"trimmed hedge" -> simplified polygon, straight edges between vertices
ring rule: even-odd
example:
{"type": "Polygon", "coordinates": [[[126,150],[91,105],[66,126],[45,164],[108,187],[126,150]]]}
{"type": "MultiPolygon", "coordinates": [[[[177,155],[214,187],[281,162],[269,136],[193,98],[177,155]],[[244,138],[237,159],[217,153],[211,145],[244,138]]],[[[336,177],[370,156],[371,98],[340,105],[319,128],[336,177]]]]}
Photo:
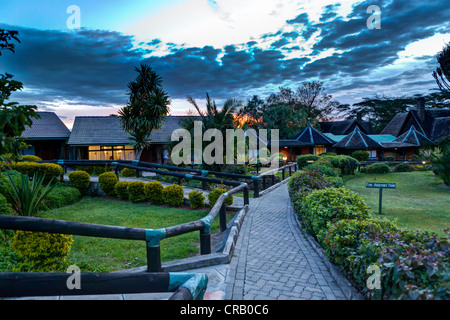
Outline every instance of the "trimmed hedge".
{"type": "Polygon", "coordinates": [[[310,164],[305,167],[305,170],[312,169],[314,169],[320,172],[322,175],[330,177],[338,177],[339,175],[338,171],[330,166],[323,162],[315,162],[317,163],[310,164]]]}
{"type": "Polygon", "coordinates": [[[410,172],[414,171],[414,167],[412,165],[405,163],[401,163],[394,168],[394,172],[410,172]]]}
{"type": "MultiPolygon", "coordinates": [[[[222,194],[228,191],[224,188],[220,187],[215,187],[208,195],[209,204],[212,208],[213,207],[220,196],[222,194]]],[[[233,199],[233,195],[229,195],[225,200],[225,204],[228,206],[232,205],[234,200],[233,199]]]]}
{"type": "Polygon", "coordinates": [[[159,205],[164,203],[163,196],[163,192],[164,188],[162,184],[160,182],[156,181],[151,181],[147,183],[146,183],[144,188],[144,192],[147,199],[153,204],[159,205]]]}
{"type": "Polygon", "coordinates": [[[134,169],[127,168],[123,168],[122,172],[121,172],[123,177],[135,177],[136,175],[136,170],[134,169]]]}
{"type": "Polygon", "coordinates": [[[48,210],[62,207],[73,204],[81,199],[81,192],[75,188],[62,183],[60,183],[51,190],[42,203],[40,210],[48,210]]]}
{"type": "Polygon", "coordinates": [[[188,192],[190,207],[193,209],[195,209],[206,206],[205,205],[205,197],[202,192],[196,191],[198,190],[194,190],[189,193],[188,192]]]}
{"type": "Polygon", "coordinates": [[[98,178],[100,189],[106,194],[110,196],[115,196],[115,189],[114,191],[115,186],[119,180],[117,176],[112,172],[106,172],[101,174],[98,178]]]}
{"type": "Polygon", "coordinates": [[[142,202],[147,200],[145,195],[144,193],[144,189],[145,183],[141,181],[130,181],[129,183],[128,181],[127,191],[129,196],[129,200],[133,202],[142,202]]]}
{"type": "Polygon", "coordinates": [[[170,185],[164,188],[162,193],[162,197],[164,201],[164,203],[169,205],[172,206],[181,206],[184,202],[184,191],[182,187],[182,186],[173,184],[175,185],[170,185]]]}
{"type": "Polygon", "coordinates": [[[5,197],[1,194],[0,195],[0,214],[13,215],[14,212],[13,211],[12,207],[7,201],[5,197]]]}
{"type": "Polygon", "coordinates": [[[129,195],[127,190],[128,186],[128,182],[126,181],[120,181],[118,182],[117,182],[114,188],[115,195],[120,199],[124,200],[128,200],[129,199],[129,195]]]}
{"type": "Polygon", "coordinates": [[[34,155],[22,155],[20,158],[21,161],[41,161],[43,160],[39,157],[34,155]]]}
{"type": "Polygon", "coordinates": [[[351,157],[352,157],[359,161],[366,161],[368,160],[370,155],[369,154],[367,151],[363,150],[358,150],[353,152],[352,151],[351,157]]]}
{"type": "Polygon", "coordinates": [[[10,167],[15,170],[29,176],[33,176],[33,174],[37,171],[39,176],[45,176],[44,182],[48,183],[52,179],[55,181],[59,179],[63,174],[63,168],[57,164],[47,163],[25,162],[17,162],[10,167]]]}
{"type": "Polygon", "coordinates": [[[35,271],[42,272],[63,271],[65,268],[65,260],[70,251],[73,240],[73,235],[66,235],[50,233],[19,231],[16,232],[11,246],[17,254],[25,259],[25,262],[20,266],[18,271],[35,271]]]}
{"type": "Polygon", "coordinates": [[[343,188],[328,188],[321,190],[315,190],[305,197],[302,203],[300,214],[307,228],[318,240],[321,244],[329,224],[344,219],[364,219],[369,217],[370,209],[361,197],[356,193],[350,190],[343,188]]]}
{"type": "Polygon", "coordinates": [[[390,170],[389,166],[383,163],[376,163],[369,165],[366,167],[361,168],[361,172],[363,173],[374,174],[386,174],[390,172],[390,170]]]}
{"type": "Polygon", "coordinates": [[[309,154],[307,155],[301,155],[296,158],[296,161],[300,169],[302,169],[309,164],[308,161],[316,161],[320,158],[319,157],[318,155],[309,154]]]}
{"type": "Polygon", "coordinates": [[[84,194],[89,187],[90,185],[90,176],[87,172],[79,170],[75,171],[73,171],[68,174],[69,179],[70,183],[71,186],[79,190],[81,194],[84,194]]]}

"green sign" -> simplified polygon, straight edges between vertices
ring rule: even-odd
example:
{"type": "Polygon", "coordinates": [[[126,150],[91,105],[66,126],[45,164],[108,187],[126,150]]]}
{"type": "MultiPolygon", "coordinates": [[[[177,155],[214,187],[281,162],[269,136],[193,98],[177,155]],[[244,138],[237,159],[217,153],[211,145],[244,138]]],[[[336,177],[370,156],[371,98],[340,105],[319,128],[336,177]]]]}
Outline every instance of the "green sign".
{"type": "Polygon", "coordinates": [[[379,213],[381,216],[382,212],[382,192],[383,188],[388,189],[396,189],[396,183],[381,183],[367,182],[366,184],[366,188],[379,188],[379,213]]]}
{"type": "Polygon", "coordinates": [[[377,183],[369,182],[367,183],[366,184],[366,188],[381,188],[396,189],[396,183],[377,183]]]}

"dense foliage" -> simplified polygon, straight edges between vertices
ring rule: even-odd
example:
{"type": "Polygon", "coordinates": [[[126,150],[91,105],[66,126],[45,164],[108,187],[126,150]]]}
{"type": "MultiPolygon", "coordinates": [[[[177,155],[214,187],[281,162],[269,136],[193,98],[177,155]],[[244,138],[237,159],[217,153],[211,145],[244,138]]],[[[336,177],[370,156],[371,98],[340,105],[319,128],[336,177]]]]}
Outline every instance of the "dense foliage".
{"type": "Polygon", "coordinates": [[[174,207],[181,206],[184,202],[184,191],[181,185],[169,185],[163,189],[162,196],[164,203],[174,207]]]}
{"type": "Polygon", "coordinates": [[[162,184],[160,182],[156,181],[151,181],[147,183],[146,183],[144,188],[144,192],[147,199],[153,204],[159,205],[164,203],[163,196],[163,192],[164,188],[162,184]]]}
{"type": "Polygon", "coordinates": [[[114,188],[118,181],[118,177],[112,172],[106,172],[101,174],[98,178],[100,189],[106,194],[110,196],[114,196],[115,192],[114,188]]]}
{"type": "Polygon", "coordinates": [[[70,185],[75,188],[79,190],[81,194],[84,194],[89,187],[90,185],[90,176],[87,172],[79,170],[75,171],[73,171],[68,174],[70,185]]]}
{"type": "Polygon", "coordinates": [[[189,193],[188,194],[190,206],[193,210],[194,209],[200,208],[205,206],[205,197],[202,192],[195,190],[194,190],[189,193]]]}

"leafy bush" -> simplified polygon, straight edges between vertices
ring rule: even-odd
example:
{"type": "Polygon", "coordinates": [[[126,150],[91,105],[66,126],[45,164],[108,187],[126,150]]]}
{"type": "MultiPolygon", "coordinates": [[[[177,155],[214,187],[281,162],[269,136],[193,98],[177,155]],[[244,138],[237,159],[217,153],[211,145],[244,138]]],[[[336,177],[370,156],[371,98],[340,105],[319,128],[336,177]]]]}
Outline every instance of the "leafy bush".
{"type": "MultiPolygon", "coordinates": [[[[213,207],[217,201],[221,194],[225,193],[228,191],[224,188],[220,187],[216,187],[208,194],[208,198],[210,206],[213,207]]],[[[233,199],[233,195],[229,195],[225,200],[225,204],[228,206],[232,205],[234,200],[233,199]]]]}
{"type": "Polygon", "coordinates": [[[202,192],[196,191],[198,190],[193,190],[188,194],[189,198],[190,207],[193,209],[195,209],[206,206],[205,205],[205,201],[204,203],[205,197],[202,192]]]}
{"type": "Polygon", "coordinates": [[[319,157],[318,155],[309,154],[307,155],[301,155],[296,158],[296,161],[300,169],[302,169],[307,165],[309,164],[308,161],[316,161],[320,158],[319,157]]]}
{"type": "Polygon", "coordinates": [[[244,175],[247,173],[247,169],[245,165],[241,164],[230,164],[226,165],[223,171],[227,173],[240,174],[244,175]]]}
{"type": "Polygon", "coordinates": [[[146,197],[144,191],[145,183],[141,181],[130,181],[129,183],[128,181],[127,191],[129,196],[129,200],[133,202],[141,202],[146,200],[146,197]]]}
{"type": "Polygon", "coordinates": [[[164,188],[162,184],[160,182],[156,181],[151,181],[147,183],[146,183],[144,188],[144,192],[147,199],[152,203],[157,205],[160,204],[164,203],[163,196],[163,192],[164,188]]]}
{"type": "Polygon", "coordinates": [[[106,172],[101,174],[98,178],[100,189],[106,194],[110,196],[115,196],[115,193],[114,188],[118,181],[118,177],[112,172],[106,172]]]}
{"type": "Polygon", "coordinates": [[[74,203],[78,201],[81,197],[81,193],[78,189],[74,188],[62,183],[57,185],[50,191],[42,202],[40,210],[48,210],[63,207],[74,203]]]}
{"type": "Polygon", "coordinates": [[[92,176],[98,176],[106,172],[110,172],[114,169],[113,168],[112,166],[105,165],[103,166],[80,166],[75,168],[78,170],[85,171],[91,175],[92,176]]]}
{"type": "Polygon", "coordinates": [[[12,187],[9,178],[10,176],[14,183],[14,184],[19,185],[21,182],[21,175],[22,174],[17,171],[13,170],[9,170],[2,173],[0,173],[0,194],[1,194],[6,198],[7,202],[12,203],[13,199],[11,197],[10,191],[12,191],[12,187]]]}
{"type": "Polygon", "coordinates": [[[326,232],[328,223],[332,223],[342,219],[364,219],[369,217],[370,209],[361,197],[356,193],[350,190],[343,188],[328,188],[321,190],[315,190],[305,197],[303,201],[300,213],[303,221],[306,227],[318,240],[321,244],[326,232]]]}
{"type": "Polygon", "coordinates": [[[67,235],[48,233],[21,231],[17,231],[13,239],[11,245],[17,254],[25,259],[25,263],[22,264],[19,269],[21,271],[37,271],[42,272],[61,271],[65,270],[64,266],[65,260],[70,251],[73,240],[72,235],[67,235]]]}
{"type": "Polygon", "coordinates": [[[351,156],[352,157],[359,161],[366,161],[368,160],[370,155],[369,154],[367,151],[363,150],[357,150],[352,153],[351,156]]]}
{"type": "Polygon", "coordinates": [[[368,166],[361,168],[361,172],[363,173],[374,174],[386,174],[390,172],[389,166],[383,163],[375,163],[368,166]]]}
{"type": "Polygon", "coordinates": [[[128,186],[128,182],[126,181],[120,181],[118,182],[117,182],[114,188],[115,195],[120,199],[124,200],[128,200],[129,199],[129,195],[127,190],[128,186]]]}
{"type": "Polygon", "coordinates": [[[414,171],[414,167],[412,165],[405,163],[401,163],[394,168],[394,172],[410,172],[414,171]]]}
{"type": "Polygon", "coordinates": [[[297,171],[290,179],[288,183],[288,188],[291,200],[297,213],[299,213],[303,199],[312,191],[332,187],[332,184],[328,181],[325,178],[321,173],[316,170],[297,171]]]}
{"type": "Polygon", "coordinates": [[[386,156],[385,159],[387,161],[395,161],[396,159],[396,157],[394,156],[386,156]]]}
{"type": "Polygon", "coordinates": [[[22,161],[41,161],[43,160],[39,157],[34,155],[22,155],[19,159],[22,161]]]}
{"type": "Polygon", "coordinates": [[[305,167],[305,170],[312,169],[314,169],[321,173],[322,175],[332,177],[338,177],[339,175],[339,173],[334,169],[332,167],[322,163],[318,162],[312,164],[310,164],[305,167]]]}
{"type": "Polygon", "coordinates": [[[63,171],[62,167],[56,164],[48,163],[24,162],[19,162],[12,165],[13,169],[31,177],[36,172],[40,176],[45,176],[44,182],[48,182],[52,180],[56,181],[60,177],[63,175],[63,171]]]}
{"type": "Polygon", "coordinates": [[[125,177],[135,177],[136,175],[136,170],[134,169],[127,168],[123,168],[122,172],[122,176],[125,177]]]}
{"type": "Polygon", "coordinates": [[[0,195],[0,214],[12,215],[14,213],[12,208],[10,204],[7,201],[5,197],[1,194],[0,195]]]}
{"type": "Polygon", "coordinates": [[[344,183],[342,178],[340,177],[335,177],[325,176],[324,179],[331,183],[333,187],[339,188],[340,187],[344,187],[344,183]]]}
{"type": "Polygon", "coordinates": [[[336,156],[338,155],[334,152],[327,152],[320,154],[320,156],[336,156]]]}
{"type": "Polygon", "coordinates": [[[333,168],[341,170],[340,171],[341,175],[349,175],[354,174],[354,172],[358,166],[359,162],[355,159],[352,157],[345,155],[338,155],[336,156],[325,156],[321,157],[321,161],[328,160],[333,168]]]}
{"type": "Polygon", "coordinates": [[[323,241],[323,246],[329,260],[338,265],[347,277],[366,297],[374,299],[447,299],[449,288],[448,281],[450,249],[447,239],[439,239],[434,235],[425,234],[418,231],[415,232],[399,229],[393,221],[378,219],[367,219],[365,220],[341,220],[330,226],[323,241]],[[371,265],[378,265],[381,270],[381,290],[369,292],[366,284],[367,276],[366,270],[371,265]]]}
{"type": "Polygon", "coordinates": [[[183,204],[184,200],[184,191],[182,187],[182,186],[173,184],[175,185],[170,185],[164,188],[162,192],[162,197],[164,201],[164,203],[173,206],[180,206],[183,204]]]}
{"type": "Polygon", "coordinates": [[[75,188],[79,190],[81,194],[84,194],[89,187],[90,185],[90,176],[87,172],[79,170],[75,171],[73,171],[68,174],[70,185],[75,188]]]}

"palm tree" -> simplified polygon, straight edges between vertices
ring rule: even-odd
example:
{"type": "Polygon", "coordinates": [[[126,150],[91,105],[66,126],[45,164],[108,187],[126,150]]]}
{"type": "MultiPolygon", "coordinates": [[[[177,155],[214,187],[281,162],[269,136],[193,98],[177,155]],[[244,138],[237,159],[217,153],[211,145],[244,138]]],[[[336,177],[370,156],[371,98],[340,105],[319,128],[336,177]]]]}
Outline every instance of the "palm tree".
{"type": "Polygon", "coordinates": [[[150,145],[150,136],[153,129],[159,129],[164,121],[164,117],[171,111],[169,107],[170,101],[168,96],[164,91],[162,87],[162,78],[147,65],[141,63],[140,68],[136,67],[135,69],[139,74],[136,79],[128,84],[128,91],[129,99],[127,105],[118,111],[121,118],[121,124],[123,129],[131,135],[130,139],[136,151],[135,159],[139,160],[143,150],[150,145]]]}
{"type": "MultiPolygon", "coordinates": [[[[190,96],[187,97],[187,101],[192,104],[195,109],[195,112],[190,112],[191,117],[182,120],[181,125],[183,128],[191,132],[191,136],[193,137],[194,121],[202,121],[202,131],[209,129],[216,129],[220,131],[225,138],[227,129],[234,129],[240,124],[236,120],[239,115],[239,108],[241,105],[241,100],[230,98],[226,100],[221,108],[217,107],[215,100],[211,99],[208,93],[206,93],[206,106],[203,110],[197,103],[195,99],[190,96]]],[[[208,169],[221,170],[222,165],[218,164],[208,169]]],[[[224,138],[224,145],[223,150],[225,150],[226,142],[224,138]]],[[[202,150],[206,147],[206,143],[202,146],[202,150]]]]}

